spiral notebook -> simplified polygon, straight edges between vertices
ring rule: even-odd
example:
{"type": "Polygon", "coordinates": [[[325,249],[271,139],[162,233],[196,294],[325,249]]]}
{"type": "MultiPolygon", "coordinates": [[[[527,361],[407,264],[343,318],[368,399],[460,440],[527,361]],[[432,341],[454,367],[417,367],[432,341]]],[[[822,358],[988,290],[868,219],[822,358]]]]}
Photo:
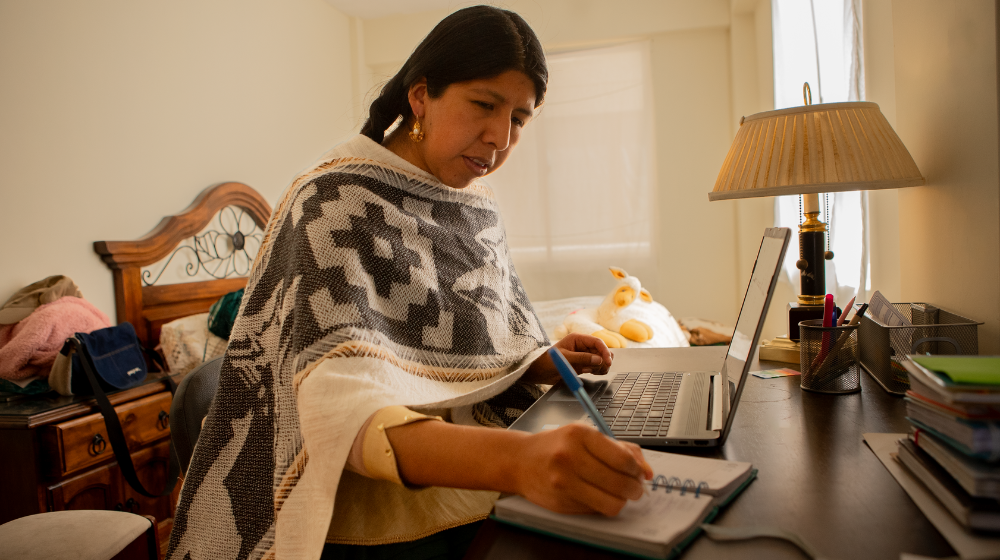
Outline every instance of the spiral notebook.
{"type": "Polygon", "coordinates": [[[538,506],[519,496],[510,496],[496,502],[493,517],[498,521],[531,530],[615,551],[651,558],[668,558],[678,555],[700,532],[700,525],[711,521],[720,509],[742,491],[757,474],[750,463],[735,462],[644,450],[644,455],[655,473],[654,479],[647,483],[652,492],[639,500],[629,502],[616,517],[611,518],[598,515],[571,515],[555,513],[538,506]]]}

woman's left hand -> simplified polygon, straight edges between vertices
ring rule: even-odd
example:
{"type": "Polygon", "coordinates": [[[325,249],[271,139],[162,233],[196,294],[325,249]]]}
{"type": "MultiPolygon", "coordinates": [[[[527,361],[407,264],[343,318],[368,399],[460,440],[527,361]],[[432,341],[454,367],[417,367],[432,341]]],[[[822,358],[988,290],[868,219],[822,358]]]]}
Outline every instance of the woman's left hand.
{"type": "MultiPolygon", "coordinates": [[[[554,344],[578,373],[588,373],[603,375],[607,373],[612,361],[612,355],[605,343],[601,340],[593,336],[576,333],[571,333],[554,344]]],[[[534,361],[528,369],[523,379],[529,383],[550,384],[556,384],[561,378],[548,353],[544,353],[534,361]]]]}

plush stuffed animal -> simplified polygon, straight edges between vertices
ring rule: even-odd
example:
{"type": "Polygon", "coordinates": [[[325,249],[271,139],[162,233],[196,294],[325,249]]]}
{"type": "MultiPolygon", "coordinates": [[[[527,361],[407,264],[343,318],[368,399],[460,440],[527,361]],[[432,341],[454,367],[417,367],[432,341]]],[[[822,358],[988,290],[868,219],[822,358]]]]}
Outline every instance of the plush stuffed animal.
{"type": "Polygon", "coordinates": [[[654,346],[667,347],[688,346],[687,340],[673,316],[659,303],[654,302],[649,292],[641,286],[639,280],[618,267],[610,267],[611,274],[619,281],[616,286],[596,309],[587,308],[572,312],[555,331],[555,335],[560,338],[571,332],[592,335],[603,340],[609,348],[621,348],[633,346],[654,346]]]}

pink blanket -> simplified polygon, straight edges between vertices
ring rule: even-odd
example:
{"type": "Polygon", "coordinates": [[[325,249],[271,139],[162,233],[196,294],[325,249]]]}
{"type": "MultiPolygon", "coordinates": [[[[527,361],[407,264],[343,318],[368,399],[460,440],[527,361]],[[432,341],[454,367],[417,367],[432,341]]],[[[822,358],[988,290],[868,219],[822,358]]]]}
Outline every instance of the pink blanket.
{"type": "Polygon", "coordinates": [[[0,325],[0,378],[15,380],[36,376],[47,378],[56,356],[67,338],[78,332],[88,333],[112,325],[106,315],[86,300],[73,296],[65,296],[57,300],[40,306],[24,319],[12,325],[0,325]]]}

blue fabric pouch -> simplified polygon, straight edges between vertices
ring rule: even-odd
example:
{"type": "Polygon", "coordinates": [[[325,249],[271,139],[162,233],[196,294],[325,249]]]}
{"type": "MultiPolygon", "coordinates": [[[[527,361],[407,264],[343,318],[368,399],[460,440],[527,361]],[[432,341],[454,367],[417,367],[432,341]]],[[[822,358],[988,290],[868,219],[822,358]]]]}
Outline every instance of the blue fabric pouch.
{"type": "Polygon", "coordinates": [[[85,359],[84,353],[89,357],[99,383],[104,391],[115,391],[135,386],[143,382],[147,375],[147,366],[134,329],[130,323],[124,322],[119,325],[97,330],[90,333],[76,333],[75,337],[86,351],[72,353],[72,374],[70,380],[72,393],[76,395],[94,395],[93,388],[84,374],[83,366],[80,360],[85,359]]]}

